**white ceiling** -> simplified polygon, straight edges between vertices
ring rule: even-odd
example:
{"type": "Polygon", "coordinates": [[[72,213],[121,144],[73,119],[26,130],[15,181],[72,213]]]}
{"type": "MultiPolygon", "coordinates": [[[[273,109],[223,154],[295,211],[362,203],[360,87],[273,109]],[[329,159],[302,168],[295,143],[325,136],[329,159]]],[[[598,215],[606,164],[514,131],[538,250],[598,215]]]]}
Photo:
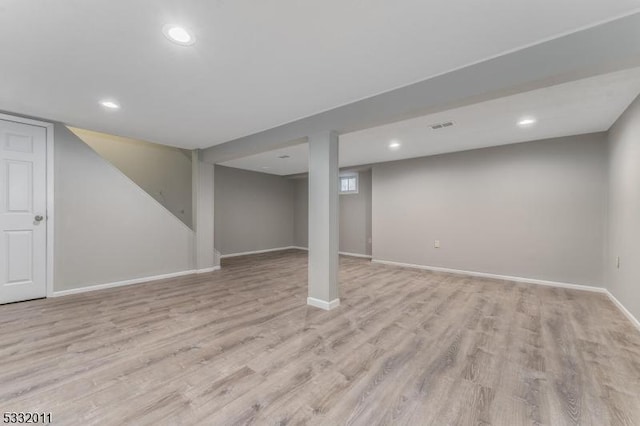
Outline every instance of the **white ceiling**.
{"type": "MultiPolygon", "coordinates": [[[[640,68],[636,68],[576,81],[488,101],[412,119],[341,135],[339,157],[341,167],[375,163],[542,139],[603,131],[608,130],[621,114],[640,93],[640,68]],[[527,128],[521,128],[516,124],[522,117],[534,117],[538,120],[535,125],[527,128]],[[452,120],[456,125],[440,130],[432,130],[429,125],[452,120]],[[393,152],[387,147],[392,139],[401,143],[401,148],[393,152]]],[[[222,163],[228,166],[281,175],[301,173],[308,171],[308,148],[307,143],[275,151],[267,152],[222,163]],[[279,159],[279,155],[290,155],[289,159],[279,159]]]]}
{"type": "Polygon", "coordinates": [[[147,0],[125,1],[101,0],[4,0],[0,6],[0,110],[31,115],[79,127],[186,148],[207,147],[364,98],[639,10],[640,0],[538,0],[532,3],[509,0],[400,0],[325,0],[321,1],[277,0],[147,0]],[[198,40],[194,46],[184,47],[170,43],[161,32],[166,23],[177,23],[190,28],[198,40]],[[106,98],[118,100],[123,107],[117,111],[107,111],[97,103],[106,98]]]}

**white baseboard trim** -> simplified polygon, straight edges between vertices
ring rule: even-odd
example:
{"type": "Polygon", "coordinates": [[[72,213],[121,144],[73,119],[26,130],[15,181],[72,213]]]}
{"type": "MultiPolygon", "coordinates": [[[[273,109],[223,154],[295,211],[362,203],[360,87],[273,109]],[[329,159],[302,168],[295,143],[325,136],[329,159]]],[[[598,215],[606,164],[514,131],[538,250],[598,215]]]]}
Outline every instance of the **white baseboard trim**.
{"type": "MultiPolygon", "coordinates": [[[[252,251],[235,253],[229,254],[225,254],[220,256],[221,259],[225,258],[229,258],[250,255],[281,251],[294,249],[299,250],[308,251],[308,247],[296,246],[287,246],[283,247],[280,247],[268,249],[252,251]]],[[[346,252],[339,252],[340,255],[365,258],[371,259],[373,256],[361,254],[346,252]]]]}
{"type": "Polygon", "coordinates": [[[363,254],[346,252],[339,252],[339,255],[343,255],[344,256],[360,258],[371,259],[372,257],[371,255],[367,255],[363,254]]]}
{"type": "Polygon", "coordinates": [[[605,294],[612,302],[629,320],[640,332],[640,321],[630,312],[626,308],[608,289],[600,287],[589,286],[551,281],[518,277],[508,276],[478,272],[461,270],[439,267],[402,263],[398,262],[373,259],[372,262],[381,264],[418,269],[449,273],[463,275],[511,281],[530,284],[541,285],[562,288],[601,293],[605,294]]]}
{"type": "Polygon", "coordinates": [[[418,269],[462,275],[503,280],[540,285],[563,288],[602,293],[607,293],[607,289],[600,287],[590,286],[575,284],[519,277],[509,276],[487,273],[429,266],[396,262],[376,259],[373,259],[372,262],[382,264],[418,269]]]}
{"type": "Polygon", "coordinates": [[[215,266],[213,267],[195,270],[193,272],[196,274],[208,273],[220,270],[221,267],[219,266],[215,266]]]}
{"type": "Polygon", "coordinates": [[[609,298],[613,303],[631,322],[640,332],[640,322],[632,313],[628,311],[620,301],[610,292],[607,289],[605,292],[609,298]]]}
{"type": "MultiPolygon", "coordinates": [[[[340,250],[339,255],[354,257],[370,259],[372,258],[372,256],[363,254],[346,252],[341,251],[340,250]]],[[[289,248],[301,250],[308,251],[308,247],[295,246],[293,246],[289,248]]]]}
{"type": "Polygon", "coordinates": [[[72,289],[56,291],[52,293],[51,297],[57,297],[94,291],[118,287],[144,283],[152,281],[160,280],[201,273],[214,271],[221,268],[217,265],[216,267],[199,270],[189,270],[166,274],[138,278],[109,283],[99,284],[90,286],[86,286],[72,289]]]}
{"type": "Polygon", "coordinates": [[[258,254],[281,251],[293,249],[302,249],[295,246],[286,246],[284,247],[280,247],[260,250],[244,252],[235,253],[229,254],[225,254],[220,256],[221,259],[228,258],[258,254]]]}
{"type": "Polygon", "coordinates": [[[337,308],[340,304],[340,299],[338,298],[328,302],[326,301],[311,297],[307,297],[307,304],[327,311],[337,308]]]}

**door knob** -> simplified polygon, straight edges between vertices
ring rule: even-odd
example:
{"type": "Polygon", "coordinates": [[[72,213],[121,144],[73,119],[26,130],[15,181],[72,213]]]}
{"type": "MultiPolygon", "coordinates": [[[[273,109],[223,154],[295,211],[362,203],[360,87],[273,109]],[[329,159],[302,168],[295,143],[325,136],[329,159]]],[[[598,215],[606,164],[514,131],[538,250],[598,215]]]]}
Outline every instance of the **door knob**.
{"type": "Polygon", "coordinates": [[[34,218],[36,222],[41,222],[44,218],[44,217],[40,215],[36,215],[35,218],[34,218]]]}

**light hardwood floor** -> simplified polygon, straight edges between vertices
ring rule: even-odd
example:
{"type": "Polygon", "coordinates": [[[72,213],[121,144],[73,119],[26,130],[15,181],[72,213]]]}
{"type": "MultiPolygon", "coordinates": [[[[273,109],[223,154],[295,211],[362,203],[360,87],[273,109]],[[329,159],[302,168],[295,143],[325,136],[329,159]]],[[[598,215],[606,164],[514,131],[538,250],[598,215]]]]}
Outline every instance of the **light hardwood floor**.
{"type": "Polygon", "coordinates": [[[52,411],[55,424],[75,425],[178,424],[297,424],[518,425],[523,424],[640,425],[640,334],[603,294],[592,293],[376,265],[361,259],[341,258],[341,308],[328,312],[306,306],[306,252],[290,251],[227,260],[222,271],[59,298],[0,306],[0,411],[52,411]]]}

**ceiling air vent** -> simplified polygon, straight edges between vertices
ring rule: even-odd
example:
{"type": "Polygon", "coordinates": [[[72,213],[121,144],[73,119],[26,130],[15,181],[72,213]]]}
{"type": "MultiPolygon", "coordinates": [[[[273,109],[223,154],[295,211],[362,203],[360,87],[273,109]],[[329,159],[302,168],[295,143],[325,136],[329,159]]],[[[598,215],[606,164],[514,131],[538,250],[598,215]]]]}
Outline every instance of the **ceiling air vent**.
{"type": "Polygon", "coordinates": [[[451,121],[446,121],[448,122],[445,122],[434,124],[430,126],[433,130],[438,130],[449,127],[453,126],[455,124],[451,121]]]}

